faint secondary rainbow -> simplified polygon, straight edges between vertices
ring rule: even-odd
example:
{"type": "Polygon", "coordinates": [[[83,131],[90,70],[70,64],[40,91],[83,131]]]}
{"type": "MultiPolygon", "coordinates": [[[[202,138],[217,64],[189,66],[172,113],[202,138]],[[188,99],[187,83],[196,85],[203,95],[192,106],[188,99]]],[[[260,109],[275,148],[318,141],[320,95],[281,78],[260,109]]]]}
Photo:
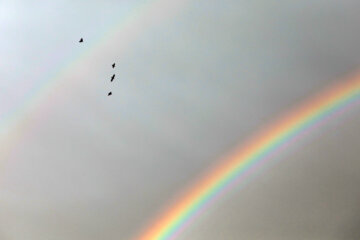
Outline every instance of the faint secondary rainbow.
{"type": "MultiPolygon", "coordinates": [[[[0,117],[0,158],[5,159],[10,150],[14,145],[19,137],[23,134],[23,130],[27,128],[27,115],[33,115],[39,105],[44,104],[51,104],[51,102],[44,101],[48,95],[51,89],[55,88],[56,84],[62,80],[65,75],[73,69],[76,64],[85,59],[93,52],[103,46],[110,40],[112,36],[118,33],[122,33],[122,37],[121,41],[116,47],[123,53],[130,47],[132,42],[141,35],[142,32],[148,30],[152,25],[163,22],[167,19],[174,17],[176,12],[184,8],[190,0],[143,0],[133,5],[127,13],[122,14],[108,27],[98,34],[97,39],[86,39],[82,47],[72,53],[62,62],[56,63],[56,67],[44,74],[41,81],[38,81],[38,86],[33,86],[29,91],[25,100],[20,104],[0,117]]],[[[76,36],[73,41],[76,45],[80,36],[76,36]]],[[[51,58],[51,53],[48,57],[51,58]]],[[[119,58],[123,57],[124,53],[119,58]]]]}
{"type": "Polygon", "coordinates": [[[140,240],[161,240],[174,239],[190,222],[197,215],[212,201],[214,200],[230,186],[237,182],[239,178],[249,173],[254,167],[273,155],[273,154],[286,146],[304,132],[315,127],[335,113],[353,104],[357,104],[360,99],[360,73],[329,88],[282,117],[251,138],[237,151],[214,167],[193,186],[177,201],[168,209],[136,238],[140,240]]]}

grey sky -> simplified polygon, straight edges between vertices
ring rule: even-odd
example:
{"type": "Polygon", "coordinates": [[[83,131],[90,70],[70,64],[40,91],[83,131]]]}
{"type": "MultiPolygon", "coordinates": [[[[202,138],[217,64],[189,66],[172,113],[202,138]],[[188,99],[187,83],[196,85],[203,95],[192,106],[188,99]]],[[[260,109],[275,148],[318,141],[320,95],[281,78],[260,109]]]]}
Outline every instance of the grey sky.
{"type": "MultiPolygon", "coordinates": [[[[92,49],[91,46],[121,19],[147,1],[38,1],[13,0],[0,2],[0,116],[10,116],[0,124],[0,240],[73,240],[127,239],[140,230],[174,196],[223,155],[232,150],[258,129],[282,113],[358,67],[360,63],[359,0],[268,1],[221,0],[178,1],[163,1],[169,6],[176,3],[178,7],[163,7],[148,15],[146,6],[127,26],[120,25],[92,49]],[[83,52],[87,53],[56,78],[52,75],[83,52]],[[116,80],[110,84],[110,76],[116,72],[116,80]],[[77,43],[81,36],[86,41],[82,44],[77,43]],[[113,96],[107,98],[107,91],[113,91],[113,96]],[[116,69],[110,68],[113,62],[117,63],[116,69]]],[[[359,239],[360,210],[359,171],[360,110],[358,106],[314,133],[280,155],[272,166],[257,174],[247,186],[236,188],[189,227],[178,239],[352,239],[359,239]]]]}

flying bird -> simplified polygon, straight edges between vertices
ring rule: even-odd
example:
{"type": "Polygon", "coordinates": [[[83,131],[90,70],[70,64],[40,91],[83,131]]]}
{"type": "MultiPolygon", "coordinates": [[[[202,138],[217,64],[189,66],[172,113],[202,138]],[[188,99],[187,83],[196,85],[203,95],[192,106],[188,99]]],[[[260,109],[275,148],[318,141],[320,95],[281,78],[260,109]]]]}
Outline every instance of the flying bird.
{"type": "Polygon", "coordinates": [[[110,92],[109,91],[108,96],[111,96],[112,94],[112,92],[110,92]]]}
{"type": "Polygon", "coordinates": [[[82,37],[79,41],[81,44],[83,42],[83,38],[82,37]]]}
{"type": "Polygon", "coordinates": [[[115,74],[113,74],[111,78],[111,82],[114,80],[115,76],[115,74]]]}
{"type": "Polygon", "coordinates": [[[112,68],[115,68],[115,63],[113,63],[112,66],[112,68]]]}

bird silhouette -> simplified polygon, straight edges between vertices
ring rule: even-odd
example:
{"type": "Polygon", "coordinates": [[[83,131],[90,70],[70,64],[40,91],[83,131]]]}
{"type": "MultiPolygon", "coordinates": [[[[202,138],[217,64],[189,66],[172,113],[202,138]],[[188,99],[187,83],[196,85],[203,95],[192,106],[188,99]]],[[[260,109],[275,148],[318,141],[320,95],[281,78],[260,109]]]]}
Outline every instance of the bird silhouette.
{"type": "Polygon", "coordinates": [[[113,63],[112,66],[112,68],[115,68],[115,63],[113,63]]]}
{"type": "Polygon", "coordinates": [[[113,74],[111,78],[111,82],[114,80],[115,76],[115,74],[113,74]]]}
{"type": "Polygon", "coordinates": [[[111,96],[112,94],[112,92],[110,92],[109,91],[108,96],[111,96]]]}
{"type": "Polygon", "coordinates": [[[83,42],[83,38],[82,37],[79,41],[81,44],[83,42]]]}

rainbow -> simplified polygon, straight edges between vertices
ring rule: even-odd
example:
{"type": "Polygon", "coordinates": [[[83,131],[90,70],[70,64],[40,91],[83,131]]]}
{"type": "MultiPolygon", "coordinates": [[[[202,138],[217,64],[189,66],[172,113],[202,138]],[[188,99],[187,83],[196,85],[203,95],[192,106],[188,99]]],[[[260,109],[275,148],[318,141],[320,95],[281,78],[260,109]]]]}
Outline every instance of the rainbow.
{"type": "MultiPolygon", "coordinates": [[[[30,87],[25,100],[0,117],[0,159],[6,159],[11,150],[19,138],[23,135],[24,131],[27,127],[29,115],[34,115],[38,107],[45,104],[51,104],[51,102],[45,100],[56,87],[57,91],[61,86],[60,82],[69,72],[75,68],[76,64],[88,58],[96,51],[102,50],[106,45],[115,35],[120,33],[122,37],[117,42],[117,48],[121,54],[119,58],[124,57],[125,53],[130,47],[132,42],[153,25],[159,24],[167,19],[174,17],[179,11],[185,8],[189,0],[144,0],[132,6],[127,12],[122,14],[114,21],[115,23],[105,29],[97,35],[97,38],[91,39],[85,39],[86,43],[81,50],[76,50],[68,56],[64,58],[63,62],[56,63],[56,67],[45,73],[43,77],[38,82],[39,85],[30,87]]],[[[77,36],[74,42],[77,43],[77,36]]],[[[51,53],[48,57],[51,58],[51,53]]]]}
{"type": "Polygon", "coordinates": [[[342,110],[359,103],[360,98],[360,74],[359,74],[326,89],[322,92],[304,103],[294,110],[286,114],[251,138],[237,151],[221,161],[209,171],[193,186],[188,189],[185,194],[149,225],[136,239],[143,240],[160,240],[173,239],[198,215],[212,202],[222,194],[230,187],[238,182],[240,177],[248,174],[252,169],[295,140],[303,133],[314,128],[327,119],[342,110]]]}

